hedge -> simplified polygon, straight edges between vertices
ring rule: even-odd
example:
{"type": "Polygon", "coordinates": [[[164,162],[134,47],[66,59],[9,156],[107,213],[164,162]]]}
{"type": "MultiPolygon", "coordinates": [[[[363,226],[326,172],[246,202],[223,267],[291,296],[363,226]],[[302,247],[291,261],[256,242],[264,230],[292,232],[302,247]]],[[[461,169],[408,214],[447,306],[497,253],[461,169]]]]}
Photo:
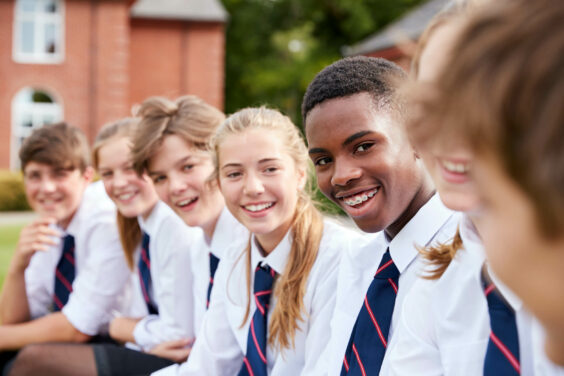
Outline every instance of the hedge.
{"type": "Polygon", "coordinates": [[[27,202],[25,195],[22,176],[20,172],[15,172],[4,170],[0,170],[0,211],[22,211],[31,210],[27,202]]]}

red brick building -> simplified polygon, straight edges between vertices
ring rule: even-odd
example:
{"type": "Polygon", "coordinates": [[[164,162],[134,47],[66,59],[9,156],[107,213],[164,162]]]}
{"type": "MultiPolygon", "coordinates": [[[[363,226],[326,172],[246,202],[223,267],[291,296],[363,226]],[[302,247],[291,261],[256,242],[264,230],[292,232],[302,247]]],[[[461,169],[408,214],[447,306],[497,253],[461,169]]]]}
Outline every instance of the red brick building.
{"type": "Polygon", "coordinates": [[[131,114],[131,106],[152,95],[176,96],[187,93],[197,95],[221,109],[223,104],[224,60],[224,26],[227,15],[219,0],[0,0],[0,168],[18,168],[17,153],[22,139],[34,128],[46,123],[63,119],[83,129],[91,140],[102,124],[131,114]]]}

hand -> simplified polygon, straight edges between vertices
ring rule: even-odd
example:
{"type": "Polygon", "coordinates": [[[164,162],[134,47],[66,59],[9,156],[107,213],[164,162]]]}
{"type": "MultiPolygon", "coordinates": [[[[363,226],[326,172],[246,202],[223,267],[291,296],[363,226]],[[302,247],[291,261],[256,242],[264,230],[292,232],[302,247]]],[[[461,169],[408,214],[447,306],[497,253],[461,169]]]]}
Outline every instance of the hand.
{"type": "Polygon", "coordinates": [[[109,331],[110,337],[115,340],[122,343],[129,342],[135,343],[135,339],[133,334],[137,324],[142,318],[116,317],[110,322],[109,331]]]}
{"type": "Polygon", "coordinates": [[[175,340],[164,342],[154,347],[149,353],[164,358],[168,359],[177,363],[181,363],[185,361],[188,357],[191,351],[192,346],[194,341],[193,339],[181,339],[179,340],[175,340]]]}
{"type": "Polygon", "coordinates": [[[38,251],[47,251],[50,247],[59,243],[62,235],[60,231],[51,226],[56,223],[56,219],[51,217],[44,217],[36,220],[22,229],[13,259],[12,260],[11,267],[12,271],[19,272],[23,272],[29,264],[32,256],[38,251]]]}

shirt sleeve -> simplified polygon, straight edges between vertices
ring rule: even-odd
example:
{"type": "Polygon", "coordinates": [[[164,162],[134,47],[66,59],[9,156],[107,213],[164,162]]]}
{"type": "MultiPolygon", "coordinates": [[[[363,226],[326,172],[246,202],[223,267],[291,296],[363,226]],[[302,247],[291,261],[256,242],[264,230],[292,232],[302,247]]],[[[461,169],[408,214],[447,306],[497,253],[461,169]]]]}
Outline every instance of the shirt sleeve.
{"type": "Polygon", "coordinates": [[[243,354],[228,320],[227,309],[227,297],[225,290],[232,265],[222,259],[215,274],[213,290],[209,308],[204,316],[200,332],[195,342],[187,362],[183,363],[178,370],[178,375],[186,376],[193,375],[228,376],[237,374],[242,364],[243,354]]]}
{"type": "Polygon", "coordinates": [[[92,223],[90,230],[80,233],[87,238],[83,244],[88,248],[88,252],[80,252],[87,257],[73,284],[73,290],[66,305],[62,311],[72,325],[79,331],[88,335],[95,335],[106,330],[108,324],[112,317],[112,311],[118,308],[119,298],[129,279],[130,273],[125,260],[114,221],[110,220],[104,221],[100,219],[97,223],[92,223]]]}
{"type": "Polygon", "coordinates": [[[315,283],[307,287],[309,289],[314,289],[309,320],[310,325],[305,344],[304,366],[301,375],[306,375],[317,376],[326,374],[330,355],[328,354],[329,346],[327,346],[331,336],[330,323],[335,309],[338,268],[341,253],[341,249],[321,254],[323,250],[321,248],[316,263],[325,258],[324,262],[316,265],[316,275],[315,283]]]}
{"type": "Polygon", "coordinates": [[[53,274],[45,271],[55,270],[56,265],[55,261],[57,257],[53,255],[57,250],[53,247],[47,252],[36,252],[33,256],[28,266],[25,271],[25,284],[30,316],[32,320],[43,316],[51,312],[50,308],[53,303],[53,299],[54,278],[53,274]],[[50,282],[53,286],[51,289],[48,288],[50,282]]]}
{"type": "Polygon", "coordinates": [[[158,307],[159,315],[149,315],[142,319],[136,326],[134,332],[135,342],[146,351],[163,342],[183,338],[195,338],[194,325],[193,276],[190,257],[190,243],[194,240],[189,228],[182,223],[181,227],[170,221],[163,221],[152,246],[156,253],[151,252],[152,262],[152,268],[157,268],[153,282],[155,297],[158,307]]]}

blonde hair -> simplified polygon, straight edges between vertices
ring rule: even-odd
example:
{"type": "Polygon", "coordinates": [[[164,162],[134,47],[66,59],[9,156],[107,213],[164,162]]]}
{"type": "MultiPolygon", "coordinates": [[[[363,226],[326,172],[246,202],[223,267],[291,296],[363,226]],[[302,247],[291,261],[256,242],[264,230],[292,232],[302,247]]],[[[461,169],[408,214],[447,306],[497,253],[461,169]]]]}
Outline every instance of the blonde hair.
{"type": "MultiPolygon", "coordinates": [[[[277,304],[273,311],[270,324],[268,343],[282,349],[295,346],[295,333],[299,328],[299,321],[304,321],[305,308],[303,301],[308,277],[317,256],[323,231],[323,220],[308,192],[309,187],[299,192],[297,202],[291,226],[292,243],[287,266],[275,281],[274,294],[277,299],[277,304]]],[[[294,161],[296,168],[308,171],[310,164],[305,144],[297,128],[288,117],[283,115],[278,111],[264,107],[243,109],[228,117],[219,129],[213,139],[213,145],[215,153],[216,176],[218,169],[218,159],[222,142],[231,135],[242,133],[251,129],[262,129],[279,133],[288,153],[294,161]]],[[[248,319],[250,312],[251,282],[251,255],[249,242],[245,251],[247,256],[247,306],[242,325],[248,319]]]]}
{"type": "MultiPolygon", "coordinates": [[[[139,122],[138,118],[126,118],[115,122],[107,124],[100,130],[94,142],[92,149],[92,158],[95,168],[99,168],[99,150],[110,141],[123,137],[131,139],[135,133],[136,128],[139,122]]],[[[117,210],[117,225],[121,243],[127,263],[132,271],[134,267],[134,259],[133,255],[137,247],[141,240],[141,230],[138,221],[136,217],[130,218],[124,216],[117,210]]]]}
{"type": "Polygon", "coordinates": [[[132,158],[135,170],[140,173],[146,170],[149,161],[154,155],[167,135],[176,135],[200,150],[209,151],[210,147],[209,142],[216,129],[225,119],[225,115],[219,110],[193,95],[188,95],[172,100],[161,97],[151,97],[144,101],[138,110],[137,114],[141,119],[136,135],[133,139],[132,158]]]}

